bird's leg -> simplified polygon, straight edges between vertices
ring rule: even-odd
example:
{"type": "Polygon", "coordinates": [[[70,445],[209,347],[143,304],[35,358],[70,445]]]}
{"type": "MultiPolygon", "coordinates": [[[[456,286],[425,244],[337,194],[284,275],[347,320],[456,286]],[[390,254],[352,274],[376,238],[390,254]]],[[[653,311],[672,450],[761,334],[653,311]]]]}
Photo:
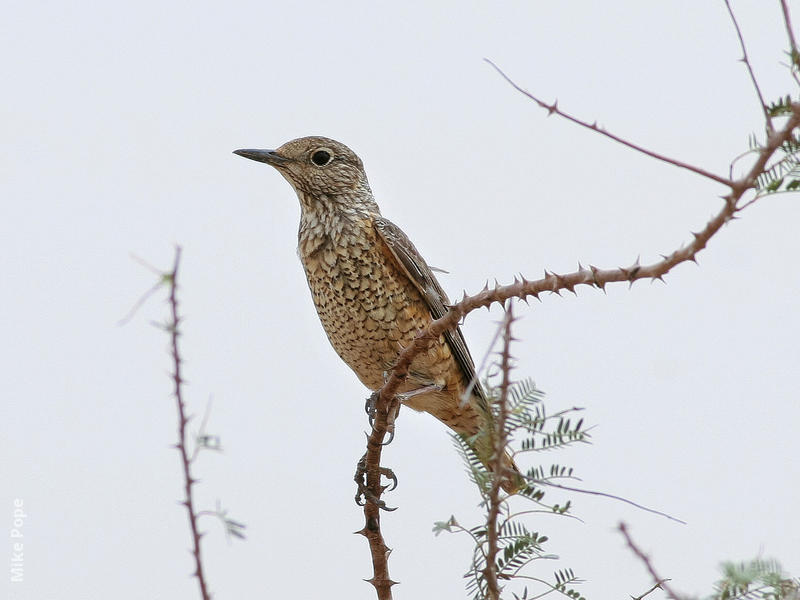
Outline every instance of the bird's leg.
{"type": "MultiPolygon", "coordinates": [[[[374,422],[377,404],[378,400],[379,400],[380,390],[376,390],[368,397],[365,403],[365,411],[368,416],[370,427],[374,427],[374,422]]],[[[384,385],[389,381],[389,371],[383,371],[383,375],[384,385]]]]}
{"type": "MultiPolygon", "coordinates": [[[[382,445],[389,445],[393,440],[395,433],[395,421],[399,413],[401,406],[409,399],[417,395],[435,391],[441,391],[444,386],[433,384],[418,389],[395,395],[398,402],[394,411],[387,415],[387,431],[389,438],[382,445]]],[[[373,420],[374,418],[374,408],[373,410],[373,420]]],[[[375,402],[378,402],[376,397],[375,402]]],[[[369,422],[372,424],[372,420],[369,422]]]]}
{"type": "Polygon", "coordinates": [[[431,384],[426,386],[412,390],[408,392],[397,394],[397,398],[400,399],[400,403],[404,403],[411,398],[415,396],[428,393],[433,392],[441,391],[444,387],[443,385],[435,384],[431,384]]]}

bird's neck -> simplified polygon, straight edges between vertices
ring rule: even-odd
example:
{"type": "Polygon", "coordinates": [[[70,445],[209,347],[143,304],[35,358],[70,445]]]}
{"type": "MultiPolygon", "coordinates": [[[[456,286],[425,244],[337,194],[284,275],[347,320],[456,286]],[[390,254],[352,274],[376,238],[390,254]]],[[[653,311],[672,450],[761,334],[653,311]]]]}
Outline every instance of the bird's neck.
{"type": "Polygon", "coordinates": [[[300,198],[301,210],[301,217],[298,235],[300,244],[310,250],[335,241],[342,235],[347,235],[357,224],[365,219],[370,219],[380,215],[379,209],[373,198],[371,193],[360,193],[350,197],[338,197],[321,196],[312,198],[304,197],[300,198]]]}

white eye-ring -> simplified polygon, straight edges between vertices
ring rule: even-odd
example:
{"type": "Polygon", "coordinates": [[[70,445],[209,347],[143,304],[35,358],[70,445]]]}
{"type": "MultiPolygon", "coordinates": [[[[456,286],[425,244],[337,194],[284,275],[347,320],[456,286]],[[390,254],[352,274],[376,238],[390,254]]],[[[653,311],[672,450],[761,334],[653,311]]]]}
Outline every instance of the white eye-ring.
{"type": "Polygon", "coordinates": [[[330,163],[333,159],[333,153],[330,149],[326,148],[320,148],[311,153],[311,162],[317,166],[322,167],[330,163]]]}

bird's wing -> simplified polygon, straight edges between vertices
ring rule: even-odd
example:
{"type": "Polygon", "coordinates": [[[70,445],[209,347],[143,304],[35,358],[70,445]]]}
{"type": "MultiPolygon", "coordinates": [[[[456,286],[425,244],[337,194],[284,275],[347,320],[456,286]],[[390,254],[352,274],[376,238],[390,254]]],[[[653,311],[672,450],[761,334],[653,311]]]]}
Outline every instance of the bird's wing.
{"type": "MultiPolygon", "coordinates": [[[[426,262],[412,243],[399,227],[383,217],[375,217],[375,226],[378,236],[385,244],[390,253],[418,290],[426,303],[434,320],[445,316],[449,306],[449,299],[426,262]]],[[[457,363],[461,368],[466,382],[472,382],[475,377],[475,365],[459,327],[445,331],[444,336],[457,363]]],[[[476,380],[473,389],[473,394],[481,400],[485,409],[486,399],[480,383],[476,380]]]]}

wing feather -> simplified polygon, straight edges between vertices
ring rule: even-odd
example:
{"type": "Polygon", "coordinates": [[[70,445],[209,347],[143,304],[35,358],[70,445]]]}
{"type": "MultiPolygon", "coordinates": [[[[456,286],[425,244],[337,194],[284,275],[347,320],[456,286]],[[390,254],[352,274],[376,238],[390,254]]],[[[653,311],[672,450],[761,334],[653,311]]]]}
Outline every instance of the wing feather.
{"type": "MultiPolygon", "coordinates": [[[[399,227],[383,217],[375,217],[375,226],[379,238],[383,241],[398,265],[415,285],[427,305],[433,319],[439,319],[446,314],[449,304],[449,299],[428,265],[412,243],[399,227]]],[[[466,383],[475,379],[475,366],[460,328],[447,330],[444,335],[452,353],[464,376],[466,383]]],[[[485,395],[479,382],[476,381],[473,392],[482,402],[485,408],[486,402],[485,395]]]]}

